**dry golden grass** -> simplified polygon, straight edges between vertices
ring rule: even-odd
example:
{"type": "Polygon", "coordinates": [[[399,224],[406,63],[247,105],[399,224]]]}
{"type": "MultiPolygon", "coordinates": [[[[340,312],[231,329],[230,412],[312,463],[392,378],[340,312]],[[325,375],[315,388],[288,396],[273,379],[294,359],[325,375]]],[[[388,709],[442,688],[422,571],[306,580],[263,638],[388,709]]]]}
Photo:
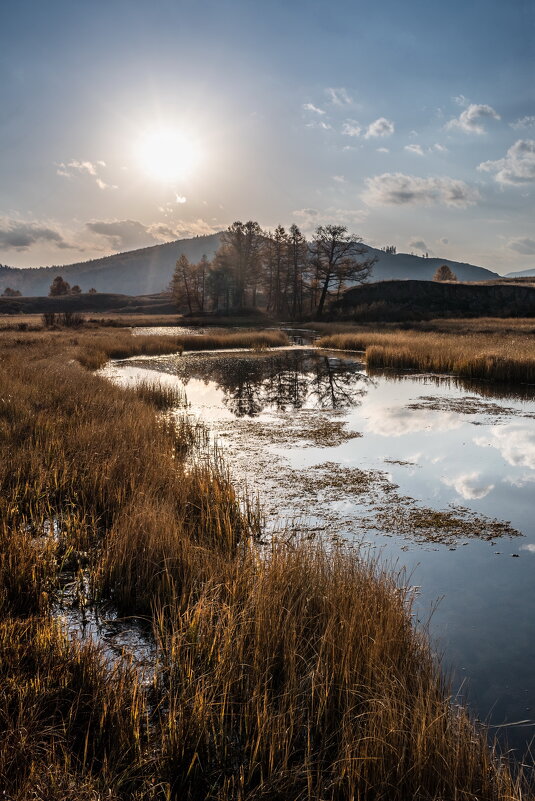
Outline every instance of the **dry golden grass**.
{"type": "Polygon", "coordinates": [[[222,466],[195,456],[195,445],[204,435],[185,419],[175,428],[166,415],[156,415],[153,392],[138,396],[82,369],[74,357],[92,349],[105,353],[112,344],[104,331],[73,336],[65,332],[5,334],[0,341],[0,654],[0,784],[11,801],[61,801],[113,799],[216,801],[333,801],[429,799],[497,800],[529,798],[462,709],[453,707],[424,635],[413,630],[409,602],[392,577],[348,550],[325,553],[319,546],[278,544],[262,553],[254,543],[255,519],[242,507],[222,466]],[[68,642],[51,615],[58,585],[65,571],[84,574],[91,598],[106,598],[126,614],[143,614],[153,620],[158,656],[153,685],[144,687],[128,663],[111,668],[97,648],[68,642]]]}
{"type": "Polygon", "coordinates": [[[110,359],[121,359],[142,355],[157,355],[169,353],[180,353],[186,350],[210,350],[232,348],[278,347],[289,344],[287,335],[280,331],[248,331],[228,334],[175,336],[151,335],[131,336],[130,332],[102,330],[93,336],[87,335],[78,354],[78,359],[87,369],[99,369],[110,359]]]}
{"type": "Polygon", "coordinates": [[[163,659],[159,680],[170,700],[163,750],[164,774],[179,798],[216,798],[220,801],[251,801],[256,798],[337,801],[359,799],[491,799],[520,797],[506,766],[500,766],[488,746],[484,731],[477,731],[464,710],[452,707],[425,638],[413,630],[407,602],[393,578],[345,549],[329,553],[305,543],[292,549],[276,545],[265,559],[256,559],[250,551],[230,565],[228,572],[205,583],[201,596],[180,614],[171,615],[161,624],[160,647],[163,659]]]}
{"type": "Polygon", "coordinates": [[[318,347],[345,350],[361,350],[366,352],[366,361],[369,368],[406,369],[451,374],[467,379],[479,379],[511,383],[535,383],[535,339],[521,327],[516,333],[508,329],[490,333],[476,330],[472,332],[424,332],[416,330],[375,330],[369,329],[324,336],[317,341],[318,347]]]}

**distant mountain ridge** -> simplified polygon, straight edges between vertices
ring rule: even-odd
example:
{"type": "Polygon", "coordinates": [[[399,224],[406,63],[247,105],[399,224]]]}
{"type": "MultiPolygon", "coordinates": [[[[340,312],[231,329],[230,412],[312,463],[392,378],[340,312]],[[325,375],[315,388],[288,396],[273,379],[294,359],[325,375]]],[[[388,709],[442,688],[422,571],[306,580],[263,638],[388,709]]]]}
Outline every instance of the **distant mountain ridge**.
{"type": "Polygon", "coordinates": [[[524,270],[520,271],[516,271],[508,273],[505,277],[510,278],[518,278],[535,276],[535,267],[524,270]]]}
{"type": "MultiPolygon", "coordinates": [[[[179,240],[69,265],[33,268],[14,268],[0,265],[0,294],[7,286],[20,290],[24,296],[47,296],[52,279],[59,274],[72,285],[79,284],[84,292],[94,287],[98,292],[119,293],[127,295],[144,295],[164,291],[169,284],[177,260],[182,253],[194,262],[198,262],[203,255],[212,258],[220,244],[221,232],[211,235],[179,240]]],[[[394,280],[431,280],[437,268],[444,263],[450,266],[460,281],[484,281],[500,277],[497,273],[482,267],[441,258],[425,258],[410,254],[389,254],[366,245],[369,255],[376,256],[378,260],[372,271],[371,281],[394,280]]]]}

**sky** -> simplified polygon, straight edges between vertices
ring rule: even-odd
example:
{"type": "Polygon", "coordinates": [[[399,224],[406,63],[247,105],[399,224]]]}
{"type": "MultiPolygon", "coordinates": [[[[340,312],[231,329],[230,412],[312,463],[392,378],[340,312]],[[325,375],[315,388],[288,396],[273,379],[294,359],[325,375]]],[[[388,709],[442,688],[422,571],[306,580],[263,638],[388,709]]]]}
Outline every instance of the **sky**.
{"type": "Polygon", "coordinates": [[[340,223],[375,247],[394,244],[398,250],[469,262],[504,273],[535,267],[535,3],[531,0],[425,0],[323,0],[47,0],[5,0],[0,6],[0,263],[23,267],[67,264],[171,240],[222,230],[235,220],[256,219],[265,229],[296,222],[308,236],[318,224],[340,223]]]}

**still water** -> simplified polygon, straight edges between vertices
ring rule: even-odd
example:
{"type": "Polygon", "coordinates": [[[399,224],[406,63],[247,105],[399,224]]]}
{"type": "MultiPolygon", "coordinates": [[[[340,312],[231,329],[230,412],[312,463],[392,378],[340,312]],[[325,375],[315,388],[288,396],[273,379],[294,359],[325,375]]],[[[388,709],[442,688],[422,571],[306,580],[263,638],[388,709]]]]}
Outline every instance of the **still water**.
{"type": "Polygon", "coordinates": [[[418,588],[414,609],[419,622],[428,623],[431,637],[456,690],[481,719],[488,721],[499,736],[522,753],[535,734],[535,599],[533,578],[535,571],[535,392],[463,383],[451,379],[410,375],[368,375],[358,355],[320,352],[302,347],[259,353],[242,352],[204,353],[133,359],[109,365],[104,374],[122,383],[153,379],[183,385],[190,403],[189,414],[208,423],[237,484],[258,497],[265,512],[267,530],[312,531],[328,539],[349,539],[406,573],[404,583],[418,588]]]}

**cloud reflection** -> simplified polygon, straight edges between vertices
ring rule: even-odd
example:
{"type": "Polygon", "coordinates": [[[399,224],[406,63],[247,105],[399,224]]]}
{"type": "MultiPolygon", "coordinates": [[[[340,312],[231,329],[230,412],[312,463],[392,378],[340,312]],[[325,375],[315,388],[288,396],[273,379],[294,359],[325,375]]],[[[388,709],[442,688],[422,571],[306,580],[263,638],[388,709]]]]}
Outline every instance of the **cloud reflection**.
{"type": "Polygon", "coordinates": [[[508,464],[517,467],[526,467],[535,471],[535,430],[515,423],[492,429],[488,437],[476,437],[473,442],[482,447],[493,447],[497,449],[508,464]]]}
{"type": "Polygon", "coordinates": [[[481,482],[481,474],[478,472],[465,473],[455,477],[442,479],[442,483],[455,489],[455,491],[465,499],[481,499],[487,496],[495,486],[494,484],[485,484],[481,482]]]}
{"type": "Polygon", "coordinates": [[[373,433],[389,437],[396,437],[422,431],[445,431],[457,429],[463,424],[458,415],[453,413],[422,409],[410,409],[403,407],[378,407],[368,409],[368,429],[373,433]]]}

